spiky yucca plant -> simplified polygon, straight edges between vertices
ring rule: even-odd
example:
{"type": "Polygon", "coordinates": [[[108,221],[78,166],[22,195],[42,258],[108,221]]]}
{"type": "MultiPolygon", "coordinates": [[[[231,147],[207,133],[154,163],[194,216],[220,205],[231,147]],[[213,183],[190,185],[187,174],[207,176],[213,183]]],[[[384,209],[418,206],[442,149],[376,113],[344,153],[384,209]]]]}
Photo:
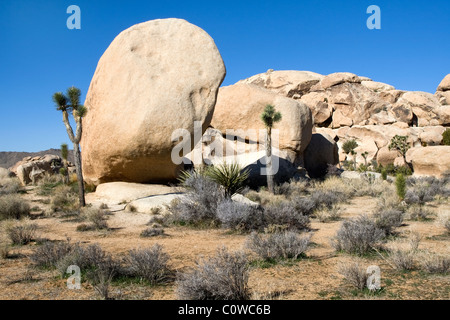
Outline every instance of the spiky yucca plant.
{"type": "Polygon", "coordinates": [[[209,167],[205,174],[208,177],[215,182],[224,187],[225,191],[225,197],[230,198],[236,193],[243,189],[244,183],[249,177],[249,170],[242,171],[242,169],[240,165],[236,163],[229,164],[226,163],[216,166],[209,167]]]}
{"type": "Polygon", "coordinates": [[[55,103],[58,111],[62,111],[63,117],[63,122],[70,139],[74,146],[74,151],[76,170],[79,189],[79,198],[80,206],[83,207],[86,205],[85,200],[85,195],[81,161],[81,154],[79,145],[82,135],[82,118],[86,115],[87,111],[86,107],[80,104],[81,90],[75,87],[70,87],[67,91],[66,95],[61,92],[58,92],[53,95],[53,100],[55,103]],[[75,135],[69,121],[69,114],[71,112],[76,123],[76,132],[75,135]]]}
{"type": "Polygon", "coordinates": [[[239,164],[234,163],[230,164],[225,163],[217,166],[202,167],[191,171],[182,171],[178,179],[182,184],[186,184],[186,181],[191,178],[202,177],[207,178],[222,186],[224,189],[225,197],[230,198],[236,193],[243,189],[244,183],[249,177],[249,170],[245,170],[243,171],[239,164]]]}

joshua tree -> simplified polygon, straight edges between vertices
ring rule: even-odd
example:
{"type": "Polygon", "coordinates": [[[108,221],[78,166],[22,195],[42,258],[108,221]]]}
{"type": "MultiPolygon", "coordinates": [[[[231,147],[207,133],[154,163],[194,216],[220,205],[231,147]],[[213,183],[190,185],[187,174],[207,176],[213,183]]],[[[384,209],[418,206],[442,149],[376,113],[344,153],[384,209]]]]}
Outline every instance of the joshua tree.
{"type": "Polygon", "coordinates": [[[404,163],[408,165],[408,166],[412,171],[412,165],[406,161],[406,155],[407,151],[411,148],[407,142],[407,136],[403,136],[395,135],[392,139],[390,144],[389,146],[389,150],[397,150],[398,153],[403,157],[404,163]]]}
{"type": "Polygon", "coordinates": [[[61,156],[63,160],[63,168],[60,169],[60,173],[64,176],[64,182],[67,184],[69,182],[68,163],[68,145],[64,143],[62,144],[61,145],[61,156]]]}
{"type": "Polygon", "coordinates": [[[81,161],[81,154],[79,146],[82,134],[82,119],[86,114],[87,110],[80,102],[81,91],[78,88],[72,87],[67,90],[67,95],[65,95],[61,92],[58,92],[53,95],[53,100],[56,104],[57,110],[62,111],[63,117],[63,121],[70,139],[73,143],[76,169],[79,191],[79,202],[81,207],[85,206],[84,186],[81,161]],[[71,112],[76,123],[76,134],[75,136],[69,121],[69,112],[71,112]]]}
{"type": "Polygon", "coordinates": [[[282,117],[281,113],[276,111],[274,106],[270,105],[266,105],[265,109],[261,115],[261,118],[265,125],[267,130],[266,145],[266,158],[267,164],[266,162],[267,172],[267,183],[269,192],[274,193],[274,179],[272,169],[272,137],[271,137],[273,125],[277,122],[281,121],[282,117]]]}
{"type": "Polygon", "coordinates": [[[361,155],[364,159],[365,165],[367,168],[368,163],[367,165],[367,158],[369,153],[366,151],[362,153],[361,154],[361,155]]]}
{"type": "Polygon", "coordinates": [[[358,143],[353,139],[346,141],[342,146],[344,153],[349,154],[353,155],[354,169],[356,169],[356,158],[355,160],[356,153],[354,150],[358,145],[358,143]]]}

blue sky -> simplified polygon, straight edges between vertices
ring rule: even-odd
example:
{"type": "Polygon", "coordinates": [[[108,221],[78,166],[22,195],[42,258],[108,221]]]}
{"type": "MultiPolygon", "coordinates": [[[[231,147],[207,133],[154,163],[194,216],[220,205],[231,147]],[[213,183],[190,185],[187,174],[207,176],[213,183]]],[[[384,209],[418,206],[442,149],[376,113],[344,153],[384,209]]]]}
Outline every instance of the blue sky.
{"type": "Polygon", "coordinates": [[[307,70],[325,74],[342,71],[351,72],[393,85],[398,89],[434,92],[441,79],[450,72],[450,1],[382,1],[378,0],[290,1],[227,1],[154,1],[54,0],[0,0],[0,71],[0,151],[36,151],[59,147],[62,142],[70,144],[59,112],[55,110],[51,98],[53,93],[74,85],[82,90],[84,98],[99,59],[113,39],[123,30],[137,23],[160,18],[182,18],[202,28],[213,37],[221,53],[227,68],[227,76],[223,85],[228,85],[269,69],[282,70],[307,70]],[[381,30],[370,30],[366,27],[367,7],[373,4],[381,7],[381,30]],[[81,30],[67,30],[67,7],[74,4],[81,8],[81,30]]]}

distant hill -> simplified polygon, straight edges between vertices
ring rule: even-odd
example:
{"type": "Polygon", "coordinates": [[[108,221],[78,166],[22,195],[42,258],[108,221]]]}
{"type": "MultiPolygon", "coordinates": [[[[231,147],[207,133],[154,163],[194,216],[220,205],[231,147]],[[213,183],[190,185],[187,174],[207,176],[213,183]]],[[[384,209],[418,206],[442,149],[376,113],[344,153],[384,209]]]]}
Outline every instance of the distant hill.
{"type": "MultiPolygon", "coordinates": [[[[61,151],[58,149],[50,149],[48,150],[36,152],[0,152],[0,167],[6,168],[10,168],[11,167],[19,161],[20,161],[24,158],[29,156],[33,157],[38,156],[42,156],[48,154],[56,155],[61,156],[61,151]]],[[[73,152],[72,150],[69,150],[69,154],[68,159],[70,162],[74,163],[73,152]]]]}

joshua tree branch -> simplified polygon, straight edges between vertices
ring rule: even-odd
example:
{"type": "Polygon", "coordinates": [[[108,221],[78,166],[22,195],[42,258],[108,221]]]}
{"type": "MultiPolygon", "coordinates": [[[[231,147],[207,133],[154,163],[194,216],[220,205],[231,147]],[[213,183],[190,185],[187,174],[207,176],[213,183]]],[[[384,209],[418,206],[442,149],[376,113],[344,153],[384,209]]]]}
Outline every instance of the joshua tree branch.
{"type": "MultiPolygon", "coordinates": [[[[69,116],[67,111],[65,110],[63,110],[63,121],[70,139],[74,144],[76,140],[72,129],[69,120],[69,116]]],[[[77,126],[78,128],[78,125],[77,126]]]]}

